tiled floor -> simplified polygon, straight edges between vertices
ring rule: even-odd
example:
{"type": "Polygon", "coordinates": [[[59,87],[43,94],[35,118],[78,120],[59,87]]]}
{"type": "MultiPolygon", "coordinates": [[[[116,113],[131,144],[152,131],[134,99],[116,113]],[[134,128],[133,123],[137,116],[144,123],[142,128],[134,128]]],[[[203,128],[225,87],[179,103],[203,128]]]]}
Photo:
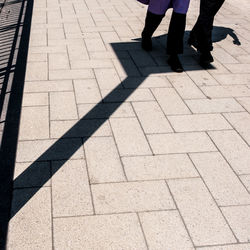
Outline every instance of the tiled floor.
{"type": "MultiPolygon", "coordinates": [[[[204,70],[198,64],[198,58],[194,50],[185,45],[185,54],[181,57],[185,70],[183,74],[172,73],[166,62],[164,36],[167,32],[170,15],[170,10],[155,34],[153,53],[142,52],[138,39],[144,24],[146,8],[134,0],[35,0],[34,4],[28,60],[15,171],[12,211],[12,218],[9,224],[7,249],[16,250],[54,249],[109,250],[129,249],[172,250],[250,250],[250,46],[250,4],[248,0],[228,0],[216,17],[214,35],[217,41],[214,45],[214,68],[204,70]],[[232,29],[242,45],[233,44],[232,29]]],[[[197,17],[199,1],[192,0],[188,15],[185,40],[197,17]]]]}

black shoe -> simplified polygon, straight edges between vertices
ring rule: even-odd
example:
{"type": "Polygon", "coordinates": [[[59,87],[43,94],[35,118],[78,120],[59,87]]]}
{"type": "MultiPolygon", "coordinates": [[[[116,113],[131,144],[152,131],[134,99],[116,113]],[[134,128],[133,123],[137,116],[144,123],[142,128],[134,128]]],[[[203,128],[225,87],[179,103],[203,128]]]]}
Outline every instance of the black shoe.
{"type": "Polygon", "coordinates": [[[210,52],[209,50],[208,52],[204,52],[200,54],[200,65],[203,67],[207,67],[211,64],[210,63],[214,61],[213,57],[210,52]]]}
{"type": "Polygon", "coordinates": [[[143,36],[143,33],[142,36],[141,45],[142,49],[144,49],[146,51],[152,51],[152,42],[151,37],[147,37],[143,36]]]}
{"type": "Polygon", "coordinates": [[[178,55],[170,55],[168,61],[167,61],[169,65],[174,72],[176,72],[180,73],[184,71],[184,70],[180,61],[178,57],[178,55]]]}

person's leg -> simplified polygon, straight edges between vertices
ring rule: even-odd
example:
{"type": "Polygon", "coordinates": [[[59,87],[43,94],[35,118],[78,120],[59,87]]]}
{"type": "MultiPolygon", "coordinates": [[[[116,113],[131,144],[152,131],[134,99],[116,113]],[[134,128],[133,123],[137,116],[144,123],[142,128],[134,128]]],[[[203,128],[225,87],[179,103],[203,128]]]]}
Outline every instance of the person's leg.
{"type": "Polygon", "coordinates": [[[146,16],[145,25],[145,26],[142,32],[142,39],[141,44],[142,48],[146,51],[151,51],[152,49],[152,42],[151,38],[153,34],[161,22],[164,16],[165,15],[159,15],[151,13],[153,12],[148,11],[146,16]]]}
{"type": "Polygon", "coordinates": [[[169,56],[168,62],[171,67],[173,71],[179,72],[183,72],[183,68],[180,61],[178,57],[178,54],[182,54],[183,52],[183,41],[186,23],[186,13],[188,9],[189,5],[189,0],[174,0],[172,1],[173,7],[173,11],[169,27],[167,43],[167,53],[169,56]]]}
{"type": "Polygon", "coordinates": [[[207,64],[213,61],[213,58],[210,52],[211,51],[213,50],[212,41],[212,33],[214,18],[216,14],[219,10],[224,2],[224,0],[201,0],[200,5],[200,13],[196,23],[193,28],[190,34],[190,37],[188,43],[193,46],[197,48],[197,50],[201,53],[201,57],[200,60],[202,64],[207,64]]]}
{"type": "Polygon", "coordinates": [[[142,34],[142,42],[141,44],[143,49],[147,51],[151,51],[152,49],[152,43],[151,38],[153,34],[157,28],[160,24],[162,20],[165,15],[165,13],[169,6],[170,2],[170,0],[150,0],[150,1],[145,22],[145,26],[143,31],[142,34]]]}
{"type": "Polygon", "coordinates": [[[185,30],[186,20],[186,14],[181,14],[174,11],[173,11],[169,27],[167,42],[167,53],[169,56],[168,62],[171,67],[173,71],[179,72],[183,72],[183,68],[180,61],[178,57],[178,54],[182,54],[183,52],[183,39],[185,30]]]}

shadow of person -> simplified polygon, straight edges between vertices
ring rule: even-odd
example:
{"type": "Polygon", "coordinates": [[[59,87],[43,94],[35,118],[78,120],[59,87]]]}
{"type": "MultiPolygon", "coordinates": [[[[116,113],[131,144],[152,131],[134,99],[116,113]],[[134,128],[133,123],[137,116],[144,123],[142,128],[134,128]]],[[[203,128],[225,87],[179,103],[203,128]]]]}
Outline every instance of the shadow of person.
{"type": "Polygon", "coordinates": [[[240,40],[239,39],[233,29],[225,27],[218,26],[214,26],[213,30],[213,34],[212,41],[215,42],[219,42],[227,38],[227,36],[230,36],[233,40],[233,44],[240,46],[241,44],[240,40]]]}

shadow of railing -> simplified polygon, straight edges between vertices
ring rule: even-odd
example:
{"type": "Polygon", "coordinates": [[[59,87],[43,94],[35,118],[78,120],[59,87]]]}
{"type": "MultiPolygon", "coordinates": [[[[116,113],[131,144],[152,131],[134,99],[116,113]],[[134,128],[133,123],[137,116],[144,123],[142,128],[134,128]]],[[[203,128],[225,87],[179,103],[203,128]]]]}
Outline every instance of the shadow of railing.
{"type": "Polygon", "coordinates": [[[23,91],[29,41],[33,4],[33,0],[29,0],[10,1],[6,0],[0,14],[0,83],[1,87],[0,104],[1,123],[0,124],[0,141],[1,145],[0,152],[0,249],[5,249],[6,240],[9,220],[12,195],[13,176],[18,134],[22,99],[23,95],[23,91]]]}
{"type": "MultiPolygon", "coordinates": [[[[7,126],[3,135],[3,142],[1,150],[1,163],[3,167],[1,171],[2,176],[0,178],[1,184],[4,183],[0,194],[1,200],[7,200],[6,204],[1,201],[0,205],[4,212],[0,214],[1,230],[1,240],[5,243],[8,226],[8,218],[12,218],[38,191],[75,153],[109,118],[134,92],[150,74],[159,74],[171,72],[171,69],[166,65],[162,66],[158,64],[154,58],[156,55],[164,57],[163,49],[166,37],[162,36],[154,39],[154,43],[157,49],[150,54],[142,51],[140,47],[140,43],[136,41],[116,43],[111,44],[112,47],[122,65],[127,77],[114,89],[108,94],[83,117],[65,133],[51,146],[28,166],[14,181],[14,186],[19,186],[20,182],[25,188],[25,184],[31,180],[39,178],[39,186],[27,188],[22,189],[22,195],[12,204],[10,217],[7,212],[10,206],[13,174],[13,167],[15,163],[16,148],[20,115],[21,103],[23,92],[24,79],[27,56],[28,40],[30,29],[30,25],[33,2],[28,2],[26,10],[27,15],[23,27],[23,32],[25,39],[21,38],[18,57],[14,71],[13,81],[6,121],[7,126]],[[49,174],[41,174],[42,170],[37,167],[37,162],[60,160],[49,174]],[[132,63],[139,73],[134,75],[131,72],[131,65],[129,66],[124,62],[124,58],[121,55],[121,51],[128,52],[132,63]],[[152,61],[152,65],[144,66],[144,58],[148,57],[152,61]],[[89,120],[92,121],[90,126],[89,120]]],[[[188,70],[201,70],[201,67],[195,62],[188,70]]],[[[190,48],[185,48],[189,51],[188,55],[195,55],[195,52],[190,48]]]]}

